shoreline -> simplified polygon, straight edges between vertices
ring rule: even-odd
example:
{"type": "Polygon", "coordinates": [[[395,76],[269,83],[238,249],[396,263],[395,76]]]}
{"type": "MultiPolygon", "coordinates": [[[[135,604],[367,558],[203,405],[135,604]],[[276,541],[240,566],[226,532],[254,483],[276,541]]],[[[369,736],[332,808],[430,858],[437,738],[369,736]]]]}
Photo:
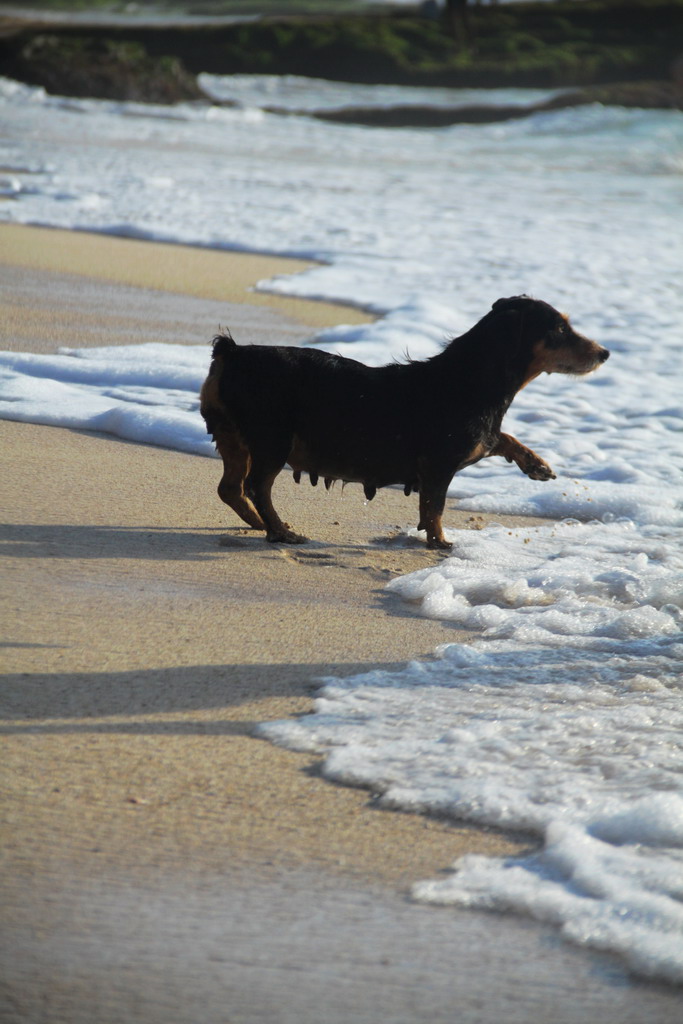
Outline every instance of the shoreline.
{"type": "MultiPolygon", "coordinates": [[[[395,524],[412,522],[417,508],[397,490],[385,490],[368,506],[357,488],[322,493],[283,474],[276,483],[282,505],[314,542],[296,549],[268,545],[220,504],[215,494],[220,462],[90,433],[0,420],[9,485],[5,495],[6,549],[12,569],[40,610],[37,616],[24,605],[7,620],[19,646],[5,649],[4,662],[18,684],[28,671],[37,701],[16,735],[43,736],[48,747],[61,748],[69,772],[68,734],[92,731],[106,750],[124,749],[128,731],[174,736],[181,722],[179,745],[189,742],[182,732],[228,735],[258,762],[257,777],[272,761],[287,781],[278,801],[314,789],[332,817],[342,806],[350,865],[354,845],[373,823],[380,843],[360,874],[392,881],[416,877],[401,855],[387,859],[381,847],[386,829],[410,836],[426,866],[449,864],[454,835],[461,831],[466,847],[513,852],[521,843],[496,833],[406,816],[379,815],[368,806],[368,794],[300,777],[315,760],[251,738],[243,723],[301,713],[307,710],[312,678],[430,657],[437,644],[457,635],[449,626],[416,617],[404,603],[383,593],[384,581],[438,559],[420,545],[405,547],[391,542],[395,524]],[[177,681],[171,689],[179,694],[191,670],[210,696],[187,717],[156,694],[164,672],[177,681]],[[119,703],[106,693],[111,672],[122,686],[142,675],[140,706],[127,723],[118,719],[119,703]],[[87,674],[108,666],[92,710],[79,715],[76,693],[85,698],[87,674]],[[228,678],[239,688],[238,707],[227,711],[215,695],[228,678]],[[227,643],[198,624],[211,607],[217,622],[224,613],[227,643]],[[52,595],[66,589],[70,611],[65,627],[52,595]],[[260,642],[254,646],[252,616],[278,612],[267,627],[260,618],[260,642]],[[87,646],[88,616],[101,608],[96,637],[87,646]],[[51,681],[63,698],[50,697],[41,717],[42,689],[51,681]],[[231,595],[223,614],[220,594],[226,568],[231,595]],[[122,644],[117,636],[129,618],[132,637],[122,644]],[[158,602],[168,609],[169,623],[156,622],[158,602]],[[258,699],[259,672],[272,698],[258,699]],[[145,557],[144,530],[153,542],[154,558],[145,557]],[[193,610],[178,609],[179,596],[185,594],[193,610]],[[147,686],[152,714],[141,711],[147,686]],[[149,602],[135,595],[149,589],[157,596],[149,602]],[[38,647],[33,641],[36,616],[41,623],[38,647]],[[184,633],[183,647],[173,650],[179,628],[184,633]],[[78,489],[80,477],[98,487],[78,489]],[[107,602],[116,628],[105,622],[107,602]],[[442,845],[436,854],[431,845],[437,834],[442,845]],[[32,493],[31,480],[42,481],[38,493],[32,493]],[[153,631],[154,641],[145,645],[146,631],[153,631]],[[75,711],[64,714],[61,699],[75,711]],[[170,509],[163,496],[174,494],[170,509]]],[[[107,302],[124,303],[130,320],[149,336],[149,320],[164,330],[160,309],[173,320],[178,298],[184,315],[194,319],[194,307],[219,312],[227,305],[214,296],[229,293],[230,319],[239,340],[296,342],[310,333],[310,320],[338,322],[348,309],[304,300],[265,302],[265,322],[253,323],[262,295],[245,290],[245,278],[300,268],[300,263],[241,255],[46,229],[0,226],[0,262],[7,278],[13,262],[25,284],[34,274],[38,285],[19,303],[18,282],[11,295],[19,309],[5,322],[24,324],[14,346],[33,351],[53,351],[61,344],[100,344],[134,343],[130,322],[118,326],[118,312],[109,316],[107,302]],[[49,337],[36,336],[50,317],[49,337]],[[182,280],[186,295],[173,294],[182,280]],[[133,301],[137,277],[140,303],[133,301]],[[240,309],[249,323],[239,326],[240,309]]],[[[338,858],[327,853],[328,833],[323,829],[316,840],[292,837],[295,862],[315,851],[322,865],[334,867],[338,858]]],[[[126,859],[128,815],[117,819],[118,839],[108,830],[107,848],[126,859]]],[[[73,830],[55,836],[52,822],[49,846],[71,856],[73,830]]],[[[257,830],[272,856],[268,811],[257,830]]],[[[300,794],[287,814],[301,828],[300,794]]],[[[205,851],[222,840],[202,832],[205,851]]],[[[183,332],[166,340],[194,342],[183,332]]],[[[449,516],[465,525],[468,513],[449,516]]],[[[182,840],[196,846],[188,827],[182,840]]],[[[0,311],[7,312],[7,294],[0,299],[0,311]]],[[[93,832],[104,824],[94,814],[93,832]]]]}
{"type": "MultiPolygon", "coordinates": [[[[449,624],[423,619],[383,588],[391,577],[437,562],[440,554],[394,541],[396,527],[414,523],[416,502],[386,489],[368,506],[358,488],[324,492],[279,476],[276,500],[295,525],[316,540],[302,547],[274,546],[241,525],[216,498],[220,462],[92,433],[0,420],[5,483],[2,500],[3,715],[2,896],[5,938],[0,951],[12,1022],[99,1024],[194,1024],[200,1000],[205,1024],[319,1024],[323,1004],[326,1024],[452,1024],[455,1002],[459,1024],[570,1024],[593,1018],[608,1024],[675,1023],[679,1009],[675,990],[632,980],[614,959],[568,947],[549,929],[519,918],[421,906],[406,900],[410,883],[439,874],[462,854],[515,855],[528,848],[528,837],[375,808],[368,791],[335,786],[318,775],[315,756],[290,752],[252,736],[254,723],[306,713],[315,679],[430,658],[436,645],[464,637],[449,624]]],[[[154,243],[119,243],[108,236],[63,235],[22,227],[24,255],[4,252],[0,227],[0,314],[16,347],[51,352],[61,344],[131,344],[152,336],[181,343],[208,343],[214,319],[227,313],[241,341],[294,344],[310,335],[310,325],[277,307],[255,306],[231,270],[240,255],[216,253],[219,299],[204,297],[193,251],[173,245],[174,267],[186,291],[148,284],[163,261],[154,243]],[[57,269],[72,242],[92,273],[57,269]]],[[[471,518],[448,503],[447,525],[472,529],[471,518]]],[[[272,262],[259,257],[257,273],[265,277],[272,262]]]]}
{"type": "Polygon", "coordinates": [[[0,222],[0,264],[28,269],[76,275],[117,284],[177,293],[214,301],[231,301],[266,307],[314,328],[334,326],[342,320],[351,324],[371,322],[376,318],[374,314],[349,304],[313,299],[304,299],[255,290],[264,279],[301,273],[316,265],[316,261],[240,250],[227,250],[177,242],[164,242],[102,232],[0,222]],[[109,242],[106,248],[99,241],[109,242]]]}

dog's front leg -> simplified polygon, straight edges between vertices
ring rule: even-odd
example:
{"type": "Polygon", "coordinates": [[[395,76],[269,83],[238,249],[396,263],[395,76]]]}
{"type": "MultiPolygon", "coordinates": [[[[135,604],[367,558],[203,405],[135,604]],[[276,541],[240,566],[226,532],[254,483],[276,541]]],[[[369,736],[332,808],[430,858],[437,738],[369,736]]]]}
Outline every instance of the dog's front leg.
{"type": "Polygon", "coordinates": [[[424,479],[420,479],[419,504],[419,518],[418,529],[426,529],[427,537],[427,547],[446,550],[450,550],[453,546],[446,539],[443,533],[442,518],[449,481],[436,483],[424,479]]]}
{"type": "Polygon", "coordinates": [[[556,475],[548,463],[533,451],[522,444],[513,436],[501,433],[495,447],[489,452],[489,456],[495,456],[499,455],[505,457],[508,462],[515,462],[523,473],[535,480],[544,480],[555,479],[556,475]]]}

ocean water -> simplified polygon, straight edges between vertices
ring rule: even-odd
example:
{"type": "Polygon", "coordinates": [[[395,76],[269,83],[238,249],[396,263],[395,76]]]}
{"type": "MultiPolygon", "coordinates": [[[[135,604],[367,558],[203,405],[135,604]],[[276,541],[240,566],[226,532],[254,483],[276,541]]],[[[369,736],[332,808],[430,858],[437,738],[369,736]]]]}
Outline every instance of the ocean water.
{"type": "Polygon", "coordinates": [[[444,107],[489,106],[526,106],[544,101],[569,90],[527,89],[455,89],[444,87],[410,87],[387,85],[368,85],[361,83],[344,83],[319,79],[314,80],[292,75],[279,76],[250,74],[227,76],[204,74],[200,76],[200,85],[217,101],[233,103],[243,108],[254,107],[264,109],[275,107],[280,111],[332,110],[347,107],[387,108],[393,106],[433,106],[444,107]]]}
{"type": "MultiPolygon", "coordinates": [[[[411,610],[468,629],[471,642],[445,645],[431,663],[411,663],[402,671],[323,680],[311,716],[260,726],[264,738],[319,754],[329,779],[367,788],[383,806],[529,831],[539,840],[536,854],[509,860],[466,856],[441,880],[415,880],[414,897],[422,901],[513,910],[554,923],[569,941],[618,953],[635,973],[683,983],[683,636],[683,490],[682,273],[683,113],[591,106],[535,115],[517,121],[432,130],[378,129],[321,123],[295,113],[315,106],[424,102],[424,91],[327,85],[303,80],[241,79],[206,82],[235,108],[182,105],[173,108],[48,97],[42,91],[0,79],[0,220],[311,258],[319,263],[308,272],[261,282],[263,290],[361,305],[378,313],[374,324],[326,330],[308,343],[373,363],[434,354],[443,342],[473,325],[500,296],[530,293],[569,313],[576,327],[612,350],[609,362],[590,378],[540,377],[517,397],[504,427],[552,463],[557,480],[534,483],[502,460],[486,460],[455,477],[449,502],[465,510],[547,516],[548,526],[515,530],[496,523],[480,531],[453,531],[451,556],[388,585],[411,610]],[[291,116],[269,115],[263,105],[289,108],[291,116]]],[[[71,350],[52,356],[0,352],[0,416],[95,430],[211,456],[196,393],[207,369],[208,349],[162,344],[71,350]]],[[[437,103],[522,102],[520,94],[440,94],[437,103]]],[[[218,325],[207,322],[207,342],[218,325]]]]}

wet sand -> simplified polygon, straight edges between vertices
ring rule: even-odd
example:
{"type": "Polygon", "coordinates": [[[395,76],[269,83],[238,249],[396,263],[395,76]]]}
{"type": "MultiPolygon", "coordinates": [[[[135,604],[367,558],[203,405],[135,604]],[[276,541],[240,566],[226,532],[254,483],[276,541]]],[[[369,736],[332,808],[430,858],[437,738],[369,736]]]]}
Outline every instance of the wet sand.
{"type": "MultiPolygon", "coordinates": [[[[315,758],[281,750],[252,736],[253,723],[307,712],[315,678],[401,664],[461,635],[450,626],[421,618],[382,589],[388,578],[438,561],[440,554],[395,542],[396,529],[415,522],[415,500],[388,489],[367,505],[359,488],[315,489],[280,475],[276,500],[291,523],[315,540],[304,547],[272,546],[240,524],[215,496],[220,462],[82,432],[0,420],[3,473],[2,579],[3,891],[5,1004],[1,1020],[91,1022],[420,1021],[677,1021],[679,1004],[669,990],[629,980],[615,961],[568,948],[548,929],[513,918],[420,907],[405,898],[410,882],[444,871],[463,852],[516,853],[529,839],[376,809],[368,792],[329,785],[318,775],[315,758]]],[[[126,344],[147,340],[207,344],[220,322],[244,342],[298,343],[320,325],[368,319],[358,311],[249,292],[255,281],[304,268],[288,261],[0,225],[0,348],[53,351],[60,345],[126,344]]],[[[446,525],[473,528],[484,522],[448,509],[446,525]]]]}

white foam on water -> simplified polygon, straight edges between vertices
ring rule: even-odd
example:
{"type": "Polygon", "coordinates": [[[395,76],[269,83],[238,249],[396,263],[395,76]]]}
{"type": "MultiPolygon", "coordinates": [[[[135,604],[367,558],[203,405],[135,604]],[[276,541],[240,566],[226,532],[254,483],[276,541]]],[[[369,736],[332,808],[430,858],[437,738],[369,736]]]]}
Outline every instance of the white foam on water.
{"type": "Polygon", "coordinates": [[[58,355],[41,355],[19,352],[0,352],[0,416],[7,419],[104,432],[127,439],[209,456],[215,454],[199,412],[199,389],[206,374],[207,350],[205,346],[181,346],[159,343],[147,343],[141,345],[78,349],[61,349],[58,355]]]}
{"type": "MultiPolygon", "coordinates": [[[[683,709],[680,690],[683,647],[680,636],[654,640],[650,634],[629,640],[589,637],[580,644],[558,631],[553,642],[493,640],[444,647],[441,662],[409,664],[402,672],[376,672],[346,680],[327,680],[308,717],[260,725],[261,735],[288,748],[322,754],[324,776],[336,782],[370,789],[381,807],[442,815],[483,825],[529,831],[541,839],[539,851],[519,859],[468,855],[455,862],[452,874],[414,885],[415,899],[441,904],[522,912],[559,927],[566,939],[621,955],[634,972],[678,983],[683,982],[683,787],[681,780],[683,709]]],[[[623,625],[629,634],[645,634],[646,615],[623,625]]]]}
{"type": "MultiPolygon", "coordinates": [[[[571,314],[576,327],[612,350],[609,362],[588,379],[540,377],[517,397],[504,426],[550,462],[558,479],[534,483],[502,460],[486,459],[455,477],[449,501],[461,509],[575,520],[526,530],[454,531],[452,557],[389,585],[407,609],[469,631],[472,642],[446,645],[435,662],[326,682],[309,717],[261,727],[270,740],[321,754],[329,778],[371,789],[383,805],[533,832],[540,851],[522,859],[463,857],[450,876],[415,886],[416,899],[525,912],[554,923],[574,942],[619,953],[637,973],[683,982],[681,728],[681,532],[683,501],[681,340],[683,333],[681,195],[683,113],[588,106],[503,123],[432,130],[386,130],[329,124],[265,113],[269,95],[298,108],[353,103],[424,102],[424,90],[373,91],[268,79],[211,83],[242,104],[232,109],[183,103],[174,107],[62,98],[0,78],[0,220],[314,258],[320,264],[303,274],[279,276],[258,286],[272,292],[349,302],[378,312],[375,324],[326,331],[309,343],[378,365],[399,357],[425,358],[480,319],[498,297],[528,292],[571,314]]],[[[89,429],[202,454],[212,453],[198,410],[198,389],[210,361],[207,346],[145,345],[64,351],[54,356],[0,353],[0,416],[89,429]]],[[[495,102],[518,102],[523,98],[503,90],[495,102]]]]}
{"type": "Polygon", "coordinates": [[[666,529],[621,522],[568,522],[517,530],[494,524],[480,531],[448,531],[453,554],[438,565],[396,579],[387,586],[422,614],[472,631],[474,642],[443,645],[436,663],[412,663],[400,672],[374,672],[344,680],[326,679],[311,716],[260,726],[263,736],[289,747],[322,754],[324,774],[334,781],[369,788],[382,806],[532,832],[541,839],[540,851],[523,858],[462,857],[448,877],[415,884],[414,897],[427,902],[522,912],[558,926],[568,940],[621,955],[635,972],[683,983],[683,554],[666,529]]]}
{"type": "Polygon", "coordinates": [[[199,77],[200,86],[216,101],[234,103],[246,108],[261,109],[271,107],[283,110],[302,111],[341,109],[352,107],[387,108],[393,106],[433,106],[454,108],[470,106],[514,106],[527,107],[544,101],[568,90],[530,89],[459,89],[424,86],[407,88],[403,86],[337,82],[291,75],[262,75],[250,74],[227,76],[203,74],[199,77]]]}

